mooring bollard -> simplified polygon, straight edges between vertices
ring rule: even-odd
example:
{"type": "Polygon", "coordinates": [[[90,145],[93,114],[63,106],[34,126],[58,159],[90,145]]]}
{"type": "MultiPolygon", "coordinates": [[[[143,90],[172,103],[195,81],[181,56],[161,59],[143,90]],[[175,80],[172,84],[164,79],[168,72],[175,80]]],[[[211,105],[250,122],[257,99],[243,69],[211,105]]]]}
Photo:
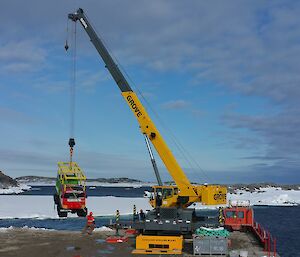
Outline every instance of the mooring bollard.
{"type": "Polygon", "coordinates": [[[118,237],[119,233],[119,224],[120,214],[119,210],[116,210],[116,234],[118,237]]]}
{"type": "Polygon", "coordinates": [[[219,209],[219,224],[222,225],[223,225],[224,221],[223,213],[223,209],[221,206],[219,209]]]}
{"type": "Polygon", "coordinates": [[[136,208],[136,205],[134,205],[133,208],[133,221],[134,221],[138,220],[138,216],[136,208]]]}

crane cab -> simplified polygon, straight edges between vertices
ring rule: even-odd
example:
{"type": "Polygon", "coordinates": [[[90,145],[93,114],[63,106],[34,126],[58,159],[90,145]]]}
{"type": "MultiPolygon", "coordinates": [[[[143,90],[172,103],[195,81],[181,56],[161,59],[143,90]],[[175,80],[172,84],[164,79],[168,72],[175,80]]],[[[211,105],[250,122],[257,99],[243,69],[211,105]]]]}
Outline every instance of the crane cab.
{"type": "Polygon", "coordinates": [[[173,185],[165,185],[161,186],[152,186],[153,191],[150,197],[150,203],[153,208],[162,207],[185,207],[185,208],[189,206],[195,202],[201,202],[206,205],[215,205],[226,204],[226,196],[227,188],[223,186],[213,185],[197,185],[193,186],[193,190],[195,193],[195,195],[190,195],[182,194],[177,186],[173,185]]]}
{"type": "Polygon", "coordinates": [[[162,207],[173,207],[178,206],[179,192],[178,187],[176,186],[168,185],[170,186],[165,185],[167,186],[154,186],[152,187],[153,191],[150,198],[150,203],[153,208],[162,207]]]}

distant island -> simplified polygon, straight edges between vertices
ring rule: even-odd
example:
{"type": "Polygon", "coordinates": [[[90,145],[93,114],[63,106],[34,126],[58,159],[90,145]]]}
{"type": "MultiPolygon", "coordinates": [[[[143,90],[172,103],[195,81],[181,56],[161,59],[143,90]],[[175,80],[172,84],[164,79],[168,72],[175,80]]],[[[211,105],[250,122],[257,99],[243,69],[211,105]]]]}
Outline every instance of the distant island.
{"type": "MultiPolygon", "coordinates": [[[[17,187],[21,185],[55,185],[56,177],[34,176],[24,176],[18,177],[14,179],[6,175],[0,170],[0,188],[17,187]]],[[[228,189],[228,193],[235,194],[240,190],[247,192],[264,192],[263,190],[267,187],[280,188],[283,190],[295,190],[300,191],[300,184],[296,184],[288,185],[272,183],[264,182],[262,183],[254,183],[244,184],[240,183],[234,184],[228,184],[226,185],[228,189]]],[[[93,183],[102,184],[100,183],[107,184],[135,184],[146,185],[150,186],[156,183],[147,182],[136,179],[129,178],[125,177],[120,177],[118,178],[103,178],[87,179],[87,181],[91,186],[93,183]]],[[[172,180],[164,183],[167,184],[173,184],[172,180]]]]}
{"type": "MultiPolygon", "coordinates": [[[[56,180],[57,179],[53,177],[35,176],[20,176],[22,177],[17,177],[15,180],[19,183],[29,184],[32,183],[36,184],[40,182],[40,183],[47,184],[54,184],[56,180]]],[[[87,182],[91,182],[108,183],[112,184],[123,183],[145,183],[145,182],[135,179],[133,179],[125,177],[122,177],[118,178],[101,178],[91,179],[87,179],[87,182]]]]}
{"type": "MultiPolygon", "coordinates": [[[[300,184],[288,185],[284,185],[272,183],[253,183],[245,184],[239,183],[241,184],[227,184],[228,192],[228,200],[250,200],[252,205],[284,206],[294,206],[300,204],[300,184]]],[[[56,177],[32,176],[26,176],[18,177],[14,179],[6,175],[2,172],[0,172],[0,195],[7,194],[20,194],[25,191],[31,190],[35,186],[55,186],[56,177]]],[[[150,187],[157,183],[151,182],[145,182],[140,180],[123,177],[118,178],[106,178],[88,179],[86,184],[89,188],[96,187],[130,187],[135,188],[146,187],[145,190],[150,190],[150,187]]],[[[174,182],[170,181],[164,183],[167,185],[174,184],[174,182]]]]}

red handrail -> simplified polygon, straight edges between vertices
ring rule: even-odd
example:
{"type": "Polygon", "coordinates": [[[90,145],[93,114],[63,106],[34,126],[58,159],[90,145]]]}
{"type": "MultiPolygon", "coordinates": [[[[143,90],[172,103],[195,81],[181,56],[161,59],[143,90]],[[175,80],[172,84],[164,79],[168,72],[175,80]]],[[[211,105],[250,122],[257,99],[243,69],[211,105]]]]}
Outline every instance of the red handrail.
{"type": "Polygon", "coordinates": [[[273,256],[275,257],[276,255],[276,238],[273,238],[270,232],[265,230],[260,224],[255,221],[253,223],[252,229],[264,247],[264,251],[268,253],[268,257],[272,256],[271,255],[272,249],[273,251],[273,256]],[[272,246],[273,244],[273,248],[272,246]]]}

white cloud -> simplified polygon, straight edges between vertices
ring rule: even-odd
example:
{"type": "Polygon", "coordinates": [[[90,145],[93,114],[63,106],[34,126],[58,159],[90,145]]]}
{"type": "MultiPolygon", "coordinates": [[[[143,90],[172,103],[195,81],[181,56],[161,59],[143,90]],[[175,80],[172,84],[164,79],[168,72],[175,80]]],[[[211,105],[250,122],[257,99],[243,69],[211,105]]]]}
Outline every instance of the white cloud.
{"type": "Polygon", "coordinates": [[[44,63],[46,59],[46,51],[35,42],[26,40],[20,41],[12,41],[5,44],[0,44],[0,66],[3,71],[15,73],[16,72],[21,72],[32,71],[40,69],[44,63]]]}
{"type": "Polygon", "coordinates": [[[191,103],[185,100],[180,99],[178,100],[174,100],[167,102],[162,105],[163,108],[168,109],[183,109],[189,106],[190,104],[191,103]]]}
{"type": "Polygon", "coordinates": [[[2,124],[7,123],[30,123],[34,121],[34,119],[23,112],[17,111],[13,109],[5,107],[0,107],[0,119],[2,124]]]}

